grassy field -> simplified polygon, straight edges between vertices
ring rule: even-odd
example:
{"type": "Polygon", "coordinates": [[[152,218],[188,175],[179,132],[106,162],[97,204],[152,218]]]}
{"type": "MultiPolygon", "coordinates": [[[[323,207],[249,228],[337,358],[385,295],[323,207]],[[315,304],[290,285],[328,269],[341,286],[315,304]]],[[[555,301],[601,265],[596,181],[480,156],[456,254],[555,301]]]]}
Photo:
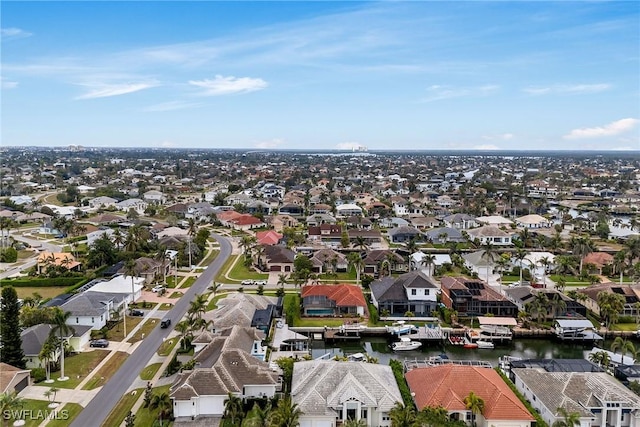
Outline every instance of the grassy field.
{"type": "Polygon", "coordinates": [[[620,323],[622,324],[617,324],[613,325],[611,329],[617,331],[635,331],[639,329],[640,328],[640,324],[632,323],[620,323]]]}
{"type": "MultiPolygon", "coordinates": [[[[135,426],[146,427],[154,425],[160,425],[159,423],[155,424],[156,420],[158,420],[158,411],[147,408],[140,408],[140,410],[136,413],[135,426]]],[[[170,386],[171,385],[161,386],[162,387],[153,388],[153,394],[159,394],[164,392],[168,393],[170,386]]],[[[169,425],[171,423],[166,420],[166,425],[169,425]]]]}
{"type": "Polygon", "coordinates": [[[179,341],[178,337],[170,339],[169,339],[163,342],[160,346],[157,351],[157,354],[161,356],[168,356],[171,352],[172,350],[179,341]]]}
{"type": "Polygon", "coordinates": [[[169,310],[174,307],[172,303],[162,303],[159,309],[160,310],[169,310]]]}
{"type": "Polygon", "coordinates": [[[177,299],[182,297],[184,294],[182,292],[176,291],[174,292],[172,292],[170,296],[169,294],[169,298],[173,299],[177,299]]]}
{"type": "Polygon", "coordinates": [[[145,367],[140,373],[140,378],[143,380],[148,381],[152,379],[162,364],[163,363],[155,363],[145,367]]]}
{"type": "MultiPolygon", "coordinates": [[[[30,419],[25,419],[26,423],[23,425],[30,427],[35,427],[40,425],[45,419],[44,415],[47,411],[51,412],[55,409],[48,408],[49,401],[43,400],[23,399],[23,405],[22,410],[32,411],[30,418],[27,414],[29,413],[24,414],[26,418],[30,419]]],[[[10,420],[17,420],[20,418],[13,418],[11,415],[7,418],[10,420]]],[[[5,425],[12,425],[12,423],[2,424],[5,425]]],[[[3,419],[5,419],[4,414],[3,415],[3,419]]]]}
{"type": "Polygon", "coordinates": [[[119,368],[128,357],[128,353],[120,351],[117,351],[94,375],[85,385],[82,389],[87,390],[91,390],[104,385],[119,368]]]}
{"type": "Polygon", "coordinates": [[[269,275],[264,273],[259,273],[253,270],[248,269],[243,263],[243,256],[240,256],[237,262],[233,266],[231,270],[228,274],[230,279],[234,280],[239,282],[245,279],[262,280],[267,280],[269,275]]]}
{"type": "Polygon", "coordinates": [[[550,275],[549,277],[557,284],[560,279],[560,278],[564,279],[567,286],[586,286],[590,285],[590,282],[581,280],[580,279],[579,277],[567,275],[550,275]]]}
{"type": "Polygon", "coordinates": [[[227,282],[228,280],[225,276],[225,275],[230,269],[233,264],[238,257],[238,255],[231,255],[223,265],[215,279],[216,282],[227,282]]]}
{"type": "Polygon", "coordinates": [[[75,417],[81,412],[83,408],[81,405],[74,403],[66,403],[63,407],[59,409],[62,411],[66,411],[66,415],[64,419],[61,418],[50,421],[47,425],[49,427],[51,426],[56,427],[64,427],[69,426],[75,417]]]}
{"type": "MultiPolygon", "coordinates": [[[[53,385],[58,388],[65,388],[70,389],[74,388],[83,380],[92,373],[95,367],[111,352],[103,350],[95,350],[76,354],[65,358],[65,375],[69,377],[69,379],[65,381],[56,381],[53,385]]],[[[51,379],[57,379],[60,375],[60,371],[51,372],[51,379]]],[[[37,385],[48,386],[43,381],[37,385]]]]}
{"type": "Polygon", "coordinates": [[[144,334],[144,337],[148,336],[151,331],[157,326],[158,326],[159,322],[157,319],[148,319],[128,341],[128,342],[133,343],[142,340],[144,334]]]}
{"type": "Polygon", "coordinates": [[[189,288],[194,284],[197,279],[196,277],[188,277],[183,283],[179,285],[179,289],[187,289],[189,288]]]}
{"type": "Polygon", "coordinates": [[[207,311],[213,310],[217,308],[217,303],[222,299],[228,296],[228,292],[221,292],[216,295],[209,303],[207,307],[207,311]]]}
{"type": "MultiPolygon", "coordinates": [[[[115,341],[123,341],[125,337],[124,336],[124,327],[122,321],[121,321],[109,330],[108,339],[115,341]]],[[[127,333],[130,333],[138,324],[142,322],[143,318],[135,316],[127,316],[126,321],[127,333]]]]}
{"type": "Polygon", "coordinates": [[[212,250],[205,259],[200,262],[200,265],[204,266],[208,266],[211,262],[213,262],[218,255],[220,251],[217,249],[213,250],[212,250]]]}
{"type": "Polygon", "coordinates": [[[124,395],[101,425],[101,426],[106,427],[120,426],[137,400],[144,394],[144,388],[140,388],[124,395]]]}
{"type": "Polygon", "coordinates": [[[33,295],[33,293],[37,293],[44,298],[53,298],[65,292],[66,286],[53,286],[51,287],[17,287],[15,288],[18,298],[23,299],[26,297],[29,297],[33,295]]]}

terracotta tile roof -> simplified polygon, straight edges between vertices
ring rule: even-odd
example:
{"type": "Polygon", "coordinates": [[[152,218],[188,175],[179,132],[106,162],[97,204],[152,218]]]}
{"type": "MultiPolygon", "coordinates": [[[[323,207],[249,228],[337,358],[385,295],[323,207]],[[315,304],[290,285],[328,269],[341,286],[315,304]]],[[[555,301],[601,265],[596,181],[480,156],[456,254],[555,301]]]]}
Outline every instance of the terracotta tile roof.
{"type": "Polygon", "coordinates": [[[217,214],[217,219],[221,221],[229,221],[237,218],[243,215],[233,210],[229,210],[231,211],[224,211],[217,214]]]}
{"type": "Polygon", "coordinates": [[[269,230],[267,231],[261,231],[256,233],[256,237],[258,244],[265,245],[274,245],[278,243],[283,237],[283,235],[273,230],[269,230]]]}
{"type": "Polygon", "coordinates": [[[341,307],[366,306],[366,302],[362,290],[359,286],[344,284],[337,285],[315,285],[303,286],[301,296],[302,297],[317,295],[326,296],[327,298],[336,302],[336,306],[341,307]]]}
{"type": "Polygon", "coordinates": [[[421,409],[427,406],[437,406],[441,405],[449,411],[466,411],[464,399],[472,391],[485,401],[484,418],[488,420],[524,420],[533,421],[534,418],[502,379],[493,369],[470,366],[445,365],[443,366],[415,369],[408,372],[405,376],[411,390],[415,395],[414,399],[418,408],[421,409]]]}
{"type": "Polygon", "coordinates": [[[228,221],[236,225],[247,225],[258,224],[262,222],[259,218],[253,216],[248,214],[242,214],[242,215],[233,219],[232,219],[228,221]]]}
{"type": "Polygon", "coordinates": [[[38,264],[47,264],[50,258],[52,260],[54,265],[64,267],[68,269],[72,269],[80,265],[80,262],[76,261],[73,255],[69,253],[54,253],[45,251],[41,253],[38,257],[38,264]]]}
{"type": "Polygon", "coordinates": [[[597,267],[602,267],[606,265],[612,264],[614,257],[608,253],[602,252],[593,252],[586,255],[583,259],[583,264],[593,264],[597,267]]]}

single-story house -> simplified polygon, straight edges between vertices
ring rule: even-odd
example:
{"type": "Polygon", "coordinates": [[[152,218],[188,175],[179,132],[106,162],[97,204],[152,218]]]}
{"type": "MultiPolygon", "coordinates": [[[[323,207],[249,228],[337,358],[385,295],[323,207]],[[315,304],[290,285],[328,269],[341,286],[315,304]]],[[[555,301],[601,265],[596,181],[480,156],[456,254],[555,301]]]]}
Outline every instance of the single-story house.
{"type": "Polygon", "coordinates": [[[0,393],[9,394],[13,392],[18,393],[31,384],[30,375],[30,369],[21,369],[5,363],[0,363],[0,393]]]}

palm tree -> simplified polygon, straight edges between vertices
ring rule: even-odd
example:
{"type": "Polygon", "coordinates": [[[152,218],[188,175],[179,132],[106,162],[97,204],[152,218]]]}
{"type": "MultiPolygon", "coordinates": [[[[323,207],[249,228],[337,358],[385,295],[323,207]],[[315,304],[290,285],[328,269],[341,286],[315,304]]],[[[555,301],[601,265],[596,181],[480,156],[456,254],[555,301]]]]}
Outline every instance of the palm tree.
{"type": "Polygon", "coordinates": [[[63,381],[68,379],[64,373],[65,343],[65,338],[75,333],[75,329],[66,323],[71,315],[71,312],[65,312],[61,310],[57,310],[50,321],[53,327],[50,332],[50,336],[57,337],[59,338],[60,348],[60,374],[59,381],[63,381]]]}
{"type": "Polygon", "coordinates": [[[607,352],[601,351],[596,351],[598,352],[593,352],[589,354],[589,361],[598,365],[599,366],[604,367],[606,371],[611,361],[610,356],[607,352]]]}
{"type": "Polygon", "coordinates": [[[428,275],[431,276],[433,275],[433,268],[435,265],[436,256],[433,254],[429,253],[425,253],[422,258],[420,262],[421,264],[427,268],[428,275]]]}
{"type": "Polygon", "coordinates": [[[350,252],[347,257],[348,263],[354,267],[356,272],[356,283],[358,284],[360,283],[360,279],[361,271],[363,263],[363,260],[360,253],[356,252],[350,252]]]}
{"type": "Polygon", "coordinates": [[[346,427],[367,427],[366,421],[363,419],[349,419],[344,422],[343,426],[346,427]]]}
{"type": "Polygon", "coordinates": [[[391,420],[391,427],[418,427],[420,424],[417,417],[415,410],[412,406],[406,406],[401,402],[397,402],[394,406],[389,412],[389,416],[391,420]]]}
{"type": "Polygon", "coordinates": [[[4,415],[8,413],[11,414],[11,411],[15,411],[21,409],[24,404],[23,398],[19,397],[15,391],[10,392],[2,393],[0,395],[0,412],[3,416],[3,421],[4,419],[3,425],[8,426],[10,417],[5,417],[4,415]]]}
{"type": "Polygon", "coordinates": [[[635,359],[637,356],[637,351],[634,344],[632,342],[625,339],[621,337],[616,337],[610,347],[611,351],[615,353],[620,350],[623,357],[629,352],[632,358],[635,359]]]}
{"type": "Polygon", "coordinates": [[[303,414],[296,403],[293,403],[290,396],[286,396],[278,401],[277,406],[273,412],[270,425],[274,427],[297,427],[299,424],[299,417],[303,414]]]}
{"type": "Polygon", "coordinates": [[[578,256],[579,260],[579,274],[582,274],[583,262],[584,257],[589,253],[593,252],[594,248],[593,243],[590,238],[581,236],[572,238],[570,244],[574,255],[578,256]]]}
{"type": "Polygon", "coordinates": [[[573,427],[580,424],[580,417],[579,413],[575,412],[569,413],[564,407],[558,407],[557,410],[556,416],[561,416],[563,420],[556,420],[552,425],[552,427],[573,427]]]}
{"type": "Polygon", "coordinates": [[[520,284],[522,284],[523,278],[523,262],[526,258],[528,256],[528,252],[524,249],[518,248],[513,256],[514,259],[518,261],[520,269],[519,280],[520,280],[520,284]]]}
{"type": "Polygon", "coordinates": [[[551,264],[551,262],[548,257],[547,258],[546,256],[539,259],[538,262],[543,269],[543,283],[546,288],[546,278],[548,273],[548,269],[551,264]]]}
{"type": "Polygon", "coordinates": [[[564,301],[559,293],[555,293],[549,302],[550,305],[554,314],[554,318],[559,316],[562,313],[566,312],[567,307],[567,303],[564,301]]]}
{"type": "Polygon", "coordinates": [[[181,347],[186,350],[186,337],[191,328],[191,327],[190,323],[186,320],[182,320],[176,324],[175,329],[180,335],[181,337],[181,347]]]}
{"type": "Polygon", "coordinates": [[[449,421],[449,415],[447,409],[442,406],[436,407],[427,407],[423,408],[418,415],[421,423],[427,427],[439,427],[447,425],[449,421]]]}
{"type": "Polygon", "coordinates": [[[472,425],[475,427],[476,425],[476,418],[477,414],[482,414],[485,407],[485,403],[483,399],[477,395],[472,391],[463,399],[466,408],[471,411],[472,415],[472,425]]]}
{"type": "Polygon", "coordinates": [[[619,276],[619,282],[622,286],[623,281],[624,269],[625,269],[627,253],[625,250],[622,250],[617,252],[614,256],[613,262],[614,274],[617,269],[619,276]]]}
{"type": "Polygon", "coordinates": [[[46,382],[51,382],[50,376],[51,370],[51,363],[55,356],[55,352],[57,349],[57,345],[55,341],[55,337],[49,337],[44,343],[38,356],[39,360],[43,362],[45,369],[46,378],[46,382]]]}
{"type": "Polygon", "coordinates": [[[243,403],[241,398],[229,392],[226,400],[225,401],[225,407],[223,415],[223,418],[230,421],[232,426],[240,426],[244,414],[243,407],[243,403]]]}
{"type": "Polygon", "coordinates": [[[255,402],[253,408],[248,415],[248,418],[243,422],[243,427],[268,427],[271,425],[269,424],[272,408],[271,403],[267,404],[264,409],[259,406],[258,402],[255,402]]]}
{"type": "Polygon", "coordinates": [[[538,323],[542,323],[543,319],[547,317],[548,311],[549,301],[546,293],[541,292],[537,292],[533,300],[525,306],[531,317],[535,317],[537,322],[538,323]]]}
{"type": "Polygon", "coordinates": [[[278,278],[277,285],[284,287],[284,285],[286,285],[288,277],[287,274],[281,273],[282,274],[278,274],[278,278]]]}
{"type": "Polygon", "coordinates": [[[168,392],[163,392],[159,394],[154,394],[150,402],[149,407],[152,409],[158,409],[158,417],[161,427],[163,424],[163,420],[165,417],[165,415],[168,415],[172,408],[172,404],[168,392]]]}
{"type": "MultiPolygon", "coordinates": [[[[124,268],[125,278],[127,276],[131,277],[131,303],[133,303],[135,298],[135,292],[134,288],[135,282],[135,277],[137,274],[137,268],[136,263],[132,258],[125,263],[124,268]]],[[[126,313],[127,303],[125,299],[125,312],[123,318],[124,335],[125,340],[127,336],[126,321],[127,314],[126,313]]]]}

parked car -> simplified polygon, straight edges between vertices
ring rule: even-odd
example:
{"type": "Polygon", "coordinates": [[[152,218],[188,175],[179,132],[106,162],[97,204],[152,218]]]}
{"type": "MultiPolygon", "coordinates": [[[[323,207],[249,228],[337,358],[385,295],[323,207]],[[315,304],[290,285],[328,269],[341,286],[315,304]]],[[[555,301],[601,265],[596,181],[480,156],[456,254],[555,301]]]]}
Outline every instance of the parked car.
{"type": "Polygon", "coordinates": [[[169,318],[163,318],[160,323],[160,327],[164,329],[169,327],[171,323],[171,319],[169,318]]]}
{"type": "Polygon", "coordinates": [[[157,285],[152,288],[152,292],[157,293],[161,293],[165,291],[165,286],[161,285],[157,285]]]}
{"type": "Polygon", "coordinates": [[[107,348],[109,345],[109,341],[106,339],[97,339],[95,340],[91,340],[89,343],[90,347],[92,347],[107,348]]]}
{"type": "Polygon", "coordinates": [[[241,282],[242,285],[253,285],[256,283],[251,279],[246,279],[241,282]]]}
{"type": "Polygon", "coordinates": [[[144,316],[144,312],[140,310],[132,309],[129,314],[131,316],[144,316]]]}
{"type": "Polygon", "coordinates": [[[259,280],[254,282],[256,285],[260,285],[265,286],[267,285],[267,280],[259,280]]]}

